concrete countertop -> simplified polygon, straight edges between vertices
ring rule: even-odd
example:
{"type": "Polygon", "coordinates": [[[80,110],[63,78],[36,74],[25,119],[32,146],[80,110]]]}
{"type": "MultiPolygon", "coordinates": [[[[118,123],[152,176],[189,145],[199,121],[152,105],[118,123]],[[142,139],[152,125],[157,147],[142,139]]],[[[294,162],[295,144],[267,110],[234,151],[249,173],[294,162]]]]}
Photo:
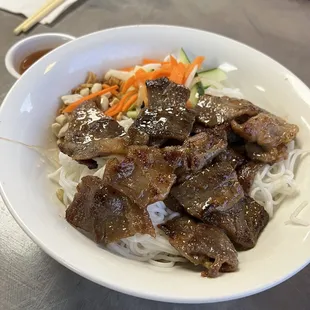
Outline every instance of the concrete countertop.
{"type": "MultiPolygon", "coordinates": [[[[310,1],[304,0],[181,0],[124,0],[120,1],[108,0],[80,0],[50,26],[37,26],[28,35],[44,32],[63,32],[78,36],[106,28],[123,25],[147,23],[170,24],[200,28],[233,38],[258,49],[277,60],[300,77],[310,87],[310,1]]],[[[303,310],[310,309],[310,265],[288,281],[272,289],[254,296],[235,301],[205,305],[182,305],[161,303],[128,296],[99,286],[75,274],[53,260],[31,241],[15,222],[1,200],[0,202],[0,309],[6,310],[21,309],[25,310],[62,309],[78,310],[83,309],[182,309],[216,309],[223,310],[290,309],[303,310]]],[[[22,17],[0,11],[0,57],[4,60],[5,54],[9,47],[23,36],[17,37],[13,35],[13,29],[22,21],[22,17]]],[[[6,72],[4,61],[0,61],[1,82],[0,87],[0,103],[15,80],[6,72]]]]}

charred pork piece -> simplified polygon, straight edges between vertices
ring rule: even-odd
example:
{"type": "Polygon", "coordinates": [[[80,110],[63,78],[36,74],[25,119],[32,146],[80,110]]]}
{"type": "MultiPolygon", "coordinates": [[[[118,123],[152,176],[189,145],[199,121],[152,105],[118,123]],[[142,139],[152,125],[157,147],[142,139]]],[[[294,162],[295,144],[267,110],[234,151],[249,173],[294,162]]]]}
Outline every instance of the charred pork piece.
{"type": "Polygon", "coordinates": [[[169,146],[171,147],[166,147],[162,149],[162,153],[165,159],[169,164],[169,165],[175,169],[173,173],[177,176],[176,183],[181,183],[192,175],[192,173],[190,169],[190,165],[189,161],[190,153],[189,149],[177,146],[169,146]]]}
{"type": "Polygon", "coordinates": [[[260,234],[268,223],[269,219],[268,213],[264,209],[262,206],[255,202],[252,198],[246,196],[233,206],[233,208],[225,212],[214,211],[205,219],[205,223],[215,226],[224,230],[227,235],[233,243],[237,250],[247,250],[253,248],[256,244],[260,234]]]}
{"type": "Polygon", "coordinates": [[[80,230],[98,243],[107,244],[118,241],[123,238],[126,238],[134,235],[137,233],[155,236],[154,228],[148,214],[147,210],[142,209],[137,205],[131,201],[125,196],[103,182],[100,178],[92,176],[85,176],[77,187],[77,191],[72,202],[66,211],[66,220],[72,225],[80,230]]]}
{"type": "Polygon", "coordinates": [[[208,127],[201,123],[197,122],[195,122],[193,126],[192,132],[191,135],[193,135],[204,132],[210,133],[211,132],[222,138],[226,137],[228,145],[243,145],[245,144],[244,139],[237,135],[232,129],[230,123],[227,122],[217,126],[213,127],[208,127]]]}
{"type": "Polygon", "coordinates": [[[162,147],[167,141],[167,139],[157,138],[151,138],[148,143],[148,146],[155,147],[162,147]]]}
{"type": "Polygon", "coordinates": [[[181,107],[185,108],[186,103],[189,98],[190,94],[190,90],[182,85],[171,82],[166,78],[161,78],[159,79],[146,81],[146,85],[148,97],[148,108],[151,110],[156,110],[159,108],[165,109],[171,107],[181,107]]]}
{"type": "Polygon", "coordinates": [[[227,145],[227,141],[226,136],[224,130],[222,135],[210,131],[208,132],[203,132],[199,134],[193,136],[186,139],[182,147],[188,149],[188,159],[189,167],[192,172],[199,171],[214,159],[218,155],[226,149],[227,145]]]}
{"type": "Polygon", "coordinates": [[[195,115],[194,111],[186,109],[185,105],[190,95],[190,90],[181,85],[171,82],[166,78],[162,78],[160,79],[147,81],[146,86],[148,94],[148,108],[144,110],[135,122],[134,126],[139,130],[146,133],[150,136],[150,143],[155,142],[163,142],[169,139],[180,141],[184,141],[190,134],[195,119],[195,115]]]}
{"type": "Polygon", "coordinates": [[[148,134],[151,139],[174,139],[180,141],[184,141],[189,135],[192,129],[193,124],[195,119],[195,113],[182,107],[171,107],[163,108],[159,108],[154,110],[145,109],[137,119],[134,125],[137,129],[148,134]]]}
{"type": "Polygon", "coordinates": [[[260,146],[255,143],[247,143],[245,146],[246,153],[249,158],[254,161],[259,162],[272,164],[279,161],[286,159],[288,155],[286,145],[280,145],[277,147],[267,150],[265,150],[260,146]]]}
{"type": "Polygon", "coordinates": [[[224,130],[225,130],[227,137],[227,139],[228,145],[232,147],[236,147],[244,145],[245,143],[244,139],[235,133],[232,129],[230,123],[228,124],[226,123],[222,125],[224,130]]]}
{"type": "Polygon", "coordinates": [[[237,173],[239,182],[243,188],[244,192],[247,194],[249,194],[254,181],[255,177],[258,172],[264,165],[265,164],[250,161],[242,165],[237,169],[237,173]]]}
{"type": "Polygon", "coordinates": [[[170,209],[172,211],[180,213],[184,213],[184,209],[180,204],[176,198],[174,198],[170,193],[165,200],[163,202],[165,203],[166,207],[170,209]]]}
{"type": "Polygon", "coordinates": [[[176,173],[178,176],[182,176],[182,174],[193,173],[200,170],[208,164],[219,154],[224,151],[227,146],[225,130],[220,135],[218,131],[208,130],[210,131],[202,132],[190,137],[185,140],[183,145],[174,147],[175,146],[166,147],[162,149],[163,154],[166,160],[176,169],[176,173]]]}
{"type": "Polygon", "coordinates": [[[229,163],[215,163],[191,177],[183,183],[172,188],[171,193],[185,209],[189,214],[203,221],[207,217],[209,213],[215,210],[222,211],[228,210],[244,196],[243,190],[237,178],[237,174],[229,163]]]}
{"type": "Polygon", "coordinates": [[[191,135],[194,135],[200,133],[205,132],[209,133],[210,132],[217,134],[218,136],[223,138],[226,137],[228,145],[233,146],[245,145],[244,139],[239,136],[233,131],[229,122],[226,122],[220,125],[213,127],[208,127],[203,124],[196,121],[193,126],[192,132],[191,135]]]}
{"type": "Polygon", "coordinates": [[[185,170],[189,170],[188,159],[189,153],[189,149],[178,146],[169,146],[162,149],[161,150],[162,153],[164,158],[168,163],[171,167],[177,171],[179,169],[185,170]]]}
{"type": "Polygon", "coordinates": [[[282,119],[274,115],[267,113],[260,113],[256,116],[251,118],[241,125],[234,120],[231,123],[232,129],[239,135],[249,142],[256,143],[261,146],[266,150],[270,150],[278,147],[278,146],[287,144],[295,138],[299,130],[298,126],[288,123],[282,119]]]}
{"type": "Polygon", "coordinates": [[[191,135],[195,135],[203,132],[206,132],[211,129],[210,128],[196,121],[195,122],[193,125],[193,126],[192,130],[191,135]]]}
{"type": "Polygon", "coordinates": [[[104,115],[102,111],[99,110],[94,102],[89,101],[82,104],[76,109],[68,115],[69,121],[67,130],[59,145],[59,149],[64,153],[76,160],[87,160],[102,156],[114,154],[123,154],[127,152],[128,140],[124,137],[125,133],[122,127],[113,119],[104,115]]]}
{"type": "Polygon", "coordinates": [[[238,260],[237,253],[233,245],[229,239],[221,229],[201,223],[197,223],[188,217],[177,217],[159,226],[169,238],[170,244],[183,256],[195,265],[201,265],[207,269],[201,275],[213,278],[219,276],[221,272],[232,272],[238,270],[238,260]]]}
{"type": "Polygon", "coordinates": [[[88,159],[90,160],[78,160],[77,162],[80,164],[85,165],[90,169],[97,169],[98,167],[98,165],[96,161],[92,159],[88,159]]]}
{"type": "Polygon", "coordinates": [[[167,163],[159,149],[147,147],[134,147],[132,146],[124,160],[120,162],[116,159],[109,160],[106,166],[104,176],[106,183],[128,197],[134,202],[142,208],[146,208],[150,204],[155,202],[164,200],[168,195],[171,188],[176,178],[173,168],[167,163]]]}
{"type": "Polygon", "coordinates": [[[149,136],[144,132],[139,131],[136,127],[132,126],[130,126],[127,133],[127,136],[130,142],[130,145],[147,145],[149,142],[149,136]]]}
{"type": "Polygon", "coordinates": [[[245,162],[245,158],[244,156],[233,149],[229,147],[228,147],[215,158],[214,162],[227,162],[235,169],[240,166],[245,162]]]}
{"type": "Polygon", "coordinates": [[[205,95],[200,99],[195,108],[197,115],[197,121],[203,124],[208,127],[213,127],[233,120],[238,117],[245,116],[254,116],[258,114],[261,110],[250,102],[246,100],[241,100],[233,98],[225,97],[218,97],[209,95],[205,95]]]}

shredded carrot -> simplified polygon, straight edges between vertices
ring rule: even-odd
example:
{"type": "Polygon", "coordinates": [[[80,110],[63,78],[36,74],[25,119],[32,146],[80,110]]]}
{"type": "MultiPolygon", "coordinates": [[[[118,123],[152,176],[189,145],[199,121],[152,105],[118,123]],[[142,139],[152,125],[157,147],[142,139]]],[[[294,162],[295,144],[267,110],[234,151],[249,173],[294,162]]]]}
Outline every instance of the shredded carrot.
{"type": "Polygon", "coordinates": [[[183,82],[185,71],[185,67],[183,63],[178,63],[178,65],[172,69],[172,71],[169,78],[172,81],[178,84],[182,84],[183,82]]]}
{"type": "Polygon", "coordinates": [[[124,112],[128,110],[132,105],[133,104],[134,104],[138,97],[138,94],[133,94],[131,98],[127,100],[127,102],[123,105],[122,110],[122,112],[124,112]]]}
{"type": "Polygon", "coordinates": [[[186,107],[190,109],[190,108],[194,107],[193,106],[190,100],[189,99],[186,103],[186,107]]]}
{"type": "Polygon", "coordinates": [[[128,98],[136,93],[136,91],[130,91],[125,94],[117,104],[110,108],[105,112],[106,115],[111,116],[117,115],[118,113],[122,111],[122,108],[124,104],[128,98]]]}
{"type": "Polygon", "coordinates": [[[135,76],[138,77],[138,76],[147,74],[149,72],[147,72],[143,69],[142,68],[138,69],[135,73],[135,76]]]}
{"type": "Polygon", "coordinates": [[[155,59],[144,58],[142,61],[142,63],[143,65],[150,64],[160,63],[161,65],[162,61],[155,59]]]}
{"type": "Polygon", "coordinates": [[[178,63],[175,57],[171,55],[170,56],[170,62],[172,66],[172,67],[176,67],[178,64],[178,63]]]}
{"type": "Polygon", "coordinates": [[[136,77],[135,76],[131,76],[123,85],[122,88],[122,93],[126,93],[129,88],[133,86],[136,80],[136,77]]]}
{"type": "Polygon", "coordinates": [[[205,59],[205,57],[201,56],[197,56],[193,61],[191,64],[195,65],[193,66],[197,65],[198,66],[198,70],[200,68],[203,63],[205,59]]]}
{"type": "Polygon", "coordinates": [[[160,69],[163,70],[172,70],[173,67],[171,63],[165,63],[167,64],[163,64],[160,69]]]}
{"type": "Polygon", "coordinates": [[[63,111],[64,113],[68,112],[72,112],[74,110],[82,103],[87,100],[89,100],[101,95],[108,93],[117,89],[118,87],[119,86],[115,85],[97,92],[93,93],[78,100],[66,107],[63,111]]]}
{"type": "Polygon", "coordinates": [[[205,58],[206,57],[201,56],[197,56],[193,61],[188,67],[185,73],[184,80],[183,82],[185,83],[185,82],[190,74],[191,74],[192,70],[194,70],[195,66],[197,65],[198,70],[201,66],[205,58]]]}
{"type": "Polygon", "coordinates": [[[142,69],[139,69],[136,73],[135,75],[136,79],[136,85],[138,86],[145,83],[146,80],[150,80],[152,76],[153,73],[157,71],[158,70],[151,72],[147,72],[142,69]]]}
{"type": "MultiPolygon", "coordinates": [[[[107,84],[103,84],[102,86],[104,89],[108,88],[112,87],[111,86],[107,84]]],[[[116,96],[117,96],[120,94],[115,90],[110,92],[112,93],[112,94],[116,96]]]]}
{"type": "Polygon", "coordinates": [[[157,79],[163,77],[169,77],[171,73],[171,70],[168,70],[160,69],[155,71],[150,75],[150,79],[157,79]]]}

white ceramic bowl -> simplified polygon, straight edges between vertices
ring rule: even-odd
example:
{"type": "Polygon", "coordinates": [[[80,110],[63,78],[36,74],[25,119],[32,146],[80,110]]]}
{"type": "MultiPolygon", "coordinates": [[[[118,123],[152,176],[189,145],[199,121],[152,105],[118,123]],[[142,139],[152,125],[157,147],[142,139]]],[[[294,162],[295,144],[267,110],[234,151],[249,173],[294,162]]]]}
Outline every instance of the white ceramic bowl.
{"type": "Polygon", "coordinates": [[[19,41],[12,46],[8,51],[5,57],[5,64],[8,71],[13,77],[18,78],[21,76],[19,72],[19,67],[22,61],[28,56],[35,52],[42,50],[49,49],[53,49],[66,43],[76,38],[75,37],[67,34],[57,33],[44,33],[40,34],[31,36],[19,41]]]}
{"type": "MultiPolygon", "coordinates": [[[[99,247],[70,226],[64,219],[64,208],[55,197],[55,186],[45,177],[50,168],[47,161],[38,153],[21,145],[0,140],[1,159],[0,163],[1,193],[12,215],[29,236],[52,257],[75,272],[93,281],[115,290],[128,294],[156,300],[185,303],[196,303],[222,301],[246,296],[269,288],[287,279],[309,263],[310,257],[310,228],[284,225],[292,212],[303,200],[310,200],[309,185],[310,171],[309,158],[304,159],[297,172],[297,181],[300,187],[300,194],[293,199],[286,200],[270,222],[254,249],[240,254],[240,271],[212,279],[202,278],[199,273],[179,266],[170,270],[162,270],[148,264],[129,260],[113,254],[99,247]]],[[[299,147],[310,150],[310,91],[298,78],[280,64],[263,54],[247,46],[227,38],[215,34],[193,29],[167,26],[133,26],[106,30],[82,37],[53,51],[30,68],[15,84],[5,99],[0,112],[0,136],[35,145],[47,146],[50,136],[50,127],[59,104],[58,98],[83,81],[88,70],[101,74],[110,68],[119,68],[138,63],[143,57],[160,58],[182,47],[197,55],[205,55],[211,68],[226,61],[239,69],[228,74],[230,84],[241,89],[249,100],[299,125],[299,147]]],[[[303,212],[304,218],[310,214],[309,209],[303,212]]]]}

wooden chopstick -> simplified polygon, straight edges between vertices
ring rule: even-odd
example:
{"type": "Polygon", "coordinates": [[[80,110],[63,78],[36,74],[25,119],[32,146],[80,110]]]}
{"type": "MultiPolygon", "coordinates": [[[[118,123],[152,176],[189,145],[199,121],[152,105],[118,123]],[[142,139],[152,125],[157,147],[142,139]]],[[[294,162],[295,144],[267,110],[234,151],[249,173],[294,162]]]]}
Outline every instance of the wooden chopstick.
{"type": "Polygon", "coordinates": [[[14,33],[17,35],[21,32],[24,26],[30,19],[35,17],[38,16],[39,13],[44,9],[53,3],[56,0],[50,0],[48,1],[37,11],[30,17],[28,18],[17,27],[14,29],[14,33]]]}
{"type": "Polygon", "coordinates": [[[30,17],[28,18],[16,28],[15,27],[14,32],[17,36],[21,31],[25,32],[27,31],[37,23],[42,20],[42,19],[56,8],[66,0],[49,0],[49,1],[30,17]]]}

